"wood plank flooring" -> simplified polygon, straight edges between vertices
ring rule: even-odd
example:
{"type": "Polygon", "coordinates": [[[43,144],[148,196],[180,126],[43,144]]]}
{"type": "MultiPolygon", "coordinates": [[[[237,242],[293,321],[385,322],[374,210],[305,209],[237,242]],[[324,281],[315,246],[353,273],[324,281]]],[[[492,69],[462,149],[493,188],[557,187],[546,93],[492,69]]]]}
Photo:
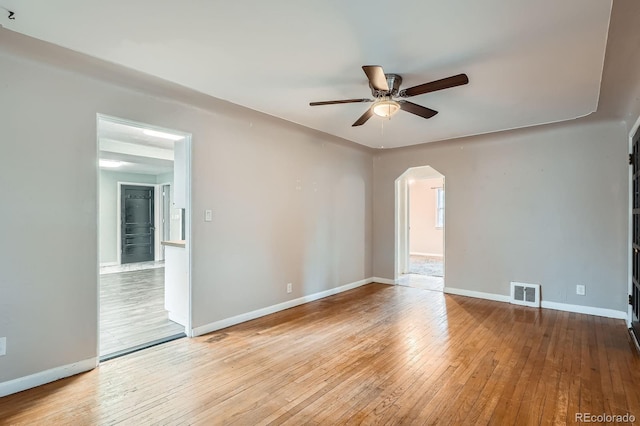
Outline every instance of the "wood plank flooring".
{"type": "Polygon", "coordinates": [[[111,354],[159,339],[168,337],[180,333],[184,333],[184,327],[169,320],[167,312],[164,308],[164,268],[158,268],[100,275],[100,356],[111,354]]]}
{"type": "Polygon", "coordinates": [[[484,424],[513,425],[574,423],[578,412],[619,415],[630,413],[640,419],[640,360],[623,321],[558,311],[528,308],[407,287],[373,284],[196,338],[179,340],[103,363],[94,371],[0,399],[0,419],[9,424],[222,424],[253,425],[282,424],[484,424]]]}

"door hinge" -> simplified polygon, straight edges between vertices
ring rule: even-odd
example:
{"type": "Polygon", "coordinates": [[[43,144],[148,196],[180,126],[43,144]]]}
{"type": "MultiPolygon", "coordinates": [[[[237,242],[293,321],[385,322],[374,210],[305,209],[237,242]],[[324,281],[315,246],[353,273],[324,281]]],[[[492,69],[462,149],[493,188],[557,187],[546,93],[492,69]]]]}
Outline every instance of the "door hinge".
{"type": "Polygon", "coordinates": [[[633,165],[634,164],[634,160],[635,156],[634,154],[629,154],[628,163],[629,165],[633,165]]]}
{"type": "Polygon", "coordinates": [[[629,306],[630,305],[634,306],[633,305],[633,295],[630,294],[628,297],[629,306]]]}

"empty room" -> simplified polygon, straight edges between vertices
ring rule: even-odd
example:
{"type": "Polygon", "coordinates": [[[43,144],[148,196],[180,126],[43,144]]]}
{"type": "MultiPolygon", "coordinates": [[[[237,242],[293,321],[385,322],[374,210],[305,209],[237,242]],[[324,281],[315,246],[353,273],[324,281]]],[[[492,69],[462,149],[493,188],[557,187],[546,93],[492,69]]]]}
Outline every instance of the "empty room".
{"type": "Polygon", "coordinates": [[[2,231],[0,265],[0,424],[528,424],[637,423],[640,416],[640,128],[640,3],[634,0],[434,1],[381,2],[377,1],[115,2],[0,0],[0,187],[2,231]],[[141,287],[145,273],[153,275],[153,291],[141,287]],[[121,171],[105,170],[105,159],[119,164],[121,171]],[[117,316],[103,316],[115,299],[117,316]],[[155,317],[142,316],[151,303],[155,317]]]}

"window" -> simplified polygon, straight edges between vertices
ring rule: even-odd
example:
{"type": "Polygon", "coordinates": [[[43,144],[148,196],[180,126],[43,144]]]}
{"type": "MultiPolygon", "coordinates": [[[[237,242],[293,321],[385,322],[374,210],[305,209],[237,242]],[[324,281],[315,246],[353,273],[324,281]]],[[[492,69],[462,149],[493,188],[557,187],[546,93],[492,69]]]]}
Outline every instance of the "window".
{"type": "Polygon", "coordinates": [[[444,222],[444,188],[436,188],[436,222],[435,226],[439,229],[443,228],[444,222]]]}

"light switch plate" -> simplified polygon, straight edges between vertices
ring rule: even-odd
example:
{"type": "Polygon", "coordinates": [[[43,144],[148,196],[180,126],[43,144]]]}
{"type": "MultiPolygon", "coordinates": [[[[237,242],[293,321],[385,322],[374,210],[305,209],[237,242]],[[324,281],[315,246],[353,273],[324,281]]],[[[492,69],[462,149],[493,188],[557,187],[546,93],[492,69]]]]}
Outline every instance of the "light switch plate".
{"type": "Polygon", "coordinates": [[[0,340],[0,356],[2,356],[6,355],[6,337],[1,337],[0,340]]]}
{"type": "Polygon", "coordinates": [[[206,211],[205,209],[205,219],[203,219],[207,222],[211,222],[212,221],[212,217],[213,213],[212,210],[207,209],[206,211]]]}

